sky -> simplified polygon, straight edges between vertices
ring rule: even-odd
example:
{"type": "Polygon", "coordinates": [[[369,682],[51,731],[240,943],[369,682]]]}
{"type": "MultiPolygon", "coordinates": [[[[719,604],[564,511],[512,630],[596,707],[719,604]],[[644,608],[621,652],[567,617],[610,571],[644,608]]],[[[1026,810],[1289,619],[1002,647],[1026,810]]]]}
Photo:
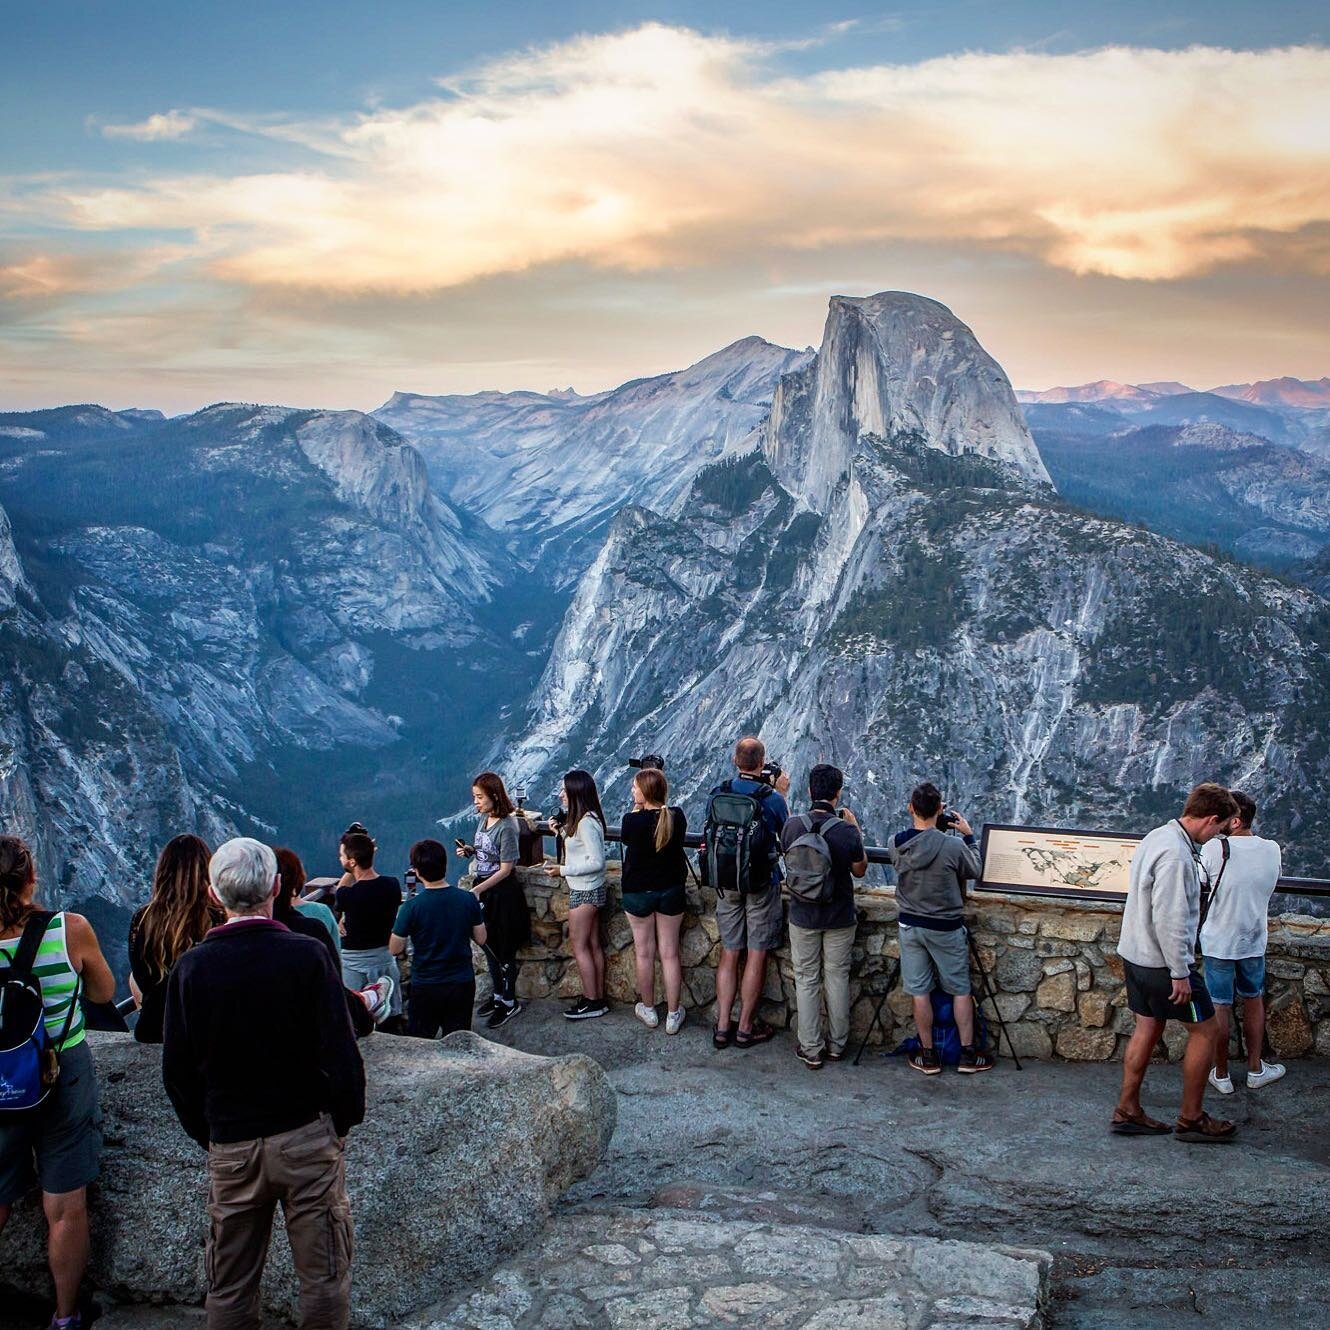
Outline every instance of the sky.
{"type": "Polygon", "coordinates": [[[50,0],[40,6],[2,1],[0,105],[0,410],[88,401],[184,412],[221,399],[371,409],[392,394],[573,387],[586,392],[683,366],[753,332],[788,346],[816,344],[830,295],[906,289],[941,300],[972,328],[1018,386],[1177,379],[1200,388],[1286,374],[1312,379],[1330,373],[1330,14],[1323,5],[962,0],[892,7],[765,0],[763,4],[380,0],[380,4],[50,0]]]}

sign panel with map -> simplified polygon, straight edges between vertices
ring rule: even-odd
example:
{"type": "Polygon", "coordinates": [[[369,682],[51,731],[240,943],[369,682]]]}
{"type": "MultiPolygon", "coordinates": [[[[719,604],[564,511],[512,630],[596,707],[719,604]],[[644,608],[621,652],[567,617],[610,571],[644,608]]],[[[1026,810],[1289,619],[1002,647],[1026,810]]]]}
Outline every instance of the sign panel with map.
{"type": "Polygon", "coordinates": [[[984,828],[981,849],[982,871],[978,889],[1022,894],[1117,899],[1126,898],[1131,858],[1142,837],[1115,833],[1007,825],[989,825],[984,828]]]}

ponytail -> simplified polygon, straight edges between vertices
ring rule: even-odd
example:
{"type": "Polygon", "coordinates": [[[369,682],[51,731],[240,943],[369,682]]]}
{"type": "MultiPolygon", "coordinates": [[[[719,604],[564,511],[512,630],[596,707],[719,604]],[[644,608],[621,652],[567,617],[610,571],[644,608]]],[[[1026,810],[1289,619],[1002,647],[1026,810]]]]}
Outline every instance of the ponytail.
{"type": "Polygon", "coordinates": [[[8,931],[24,922],[34,907],[30,899],[24,900],[35,880],[35,866],[30,850],[20,838],[12,836],[0,837],[0,931],[8,931]]]}
{"type": "Polygon", "coordinates": [[[654,842],[656,851],[661,853],[668,845],[673,835],[675,822],[673,810],[668,806],[668,782],[663,772],[655,768],[642,768],[633,779],[646,803],[659,805],[654,842]]]}
{"type": "Polygon", "coordinates": [[[674,828],[674,814],[672,809],[667,806],[662,806],[658,813],[654,842],[657,852],[664,851],[672,839],[674,828]]]}

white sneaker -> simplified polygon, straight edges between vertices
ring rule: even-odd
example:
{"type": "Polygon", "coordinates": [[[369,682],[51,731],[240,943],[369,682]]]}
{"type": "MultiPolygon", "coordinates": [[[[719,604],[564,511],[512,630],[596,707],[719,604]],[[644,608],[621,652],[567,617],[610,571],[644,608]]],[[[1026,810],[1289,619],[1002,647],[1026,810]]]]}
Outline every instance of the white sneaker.
{"type": "Polygon", "coordinates": [[[365,1003],[369,1014],[376,1024],[380,1023],[391,1014],[391,1000],[394,989],[394,982],[391,977],[384,975],[359,993],[365,1003]]]}
{"type": "Polygon", "coordinates": [[[665,1025],[667,1035],[676,1035],[686,1020],[686,1011],[682,1007],[676,1010],[668,1012],[665,1025]]]}
{"type": "Polygon", "coordinates": [[[654,1007],[650,1007],[639,1001],[635,1006],[634,1013],[639,1020],[649,1028],[653,1029],[657,1028],[659,1021],[658,1013],[654,1007]]]}
{"type": "Polygon", "coordinates": [[[1247,1079],[1248,1089],[1257,1088],[1282,1078],[1286,1072],[1285,1066],[1281,1064],[1269,1064],[1262,1061],[1260,1070],[1254,1073],[1249,1071],[1247,1079]]]}
{"type": "Polygon", "coordinates": [[[1227,1075],[1223,1077],[1218,1076],[1216,1070],[1212,1066],[1208,1078],[1209,1084],[1219,1093],[1226,1096],[1234,1094],[1234,1087],[1231,1075],[1227,1075]]]}

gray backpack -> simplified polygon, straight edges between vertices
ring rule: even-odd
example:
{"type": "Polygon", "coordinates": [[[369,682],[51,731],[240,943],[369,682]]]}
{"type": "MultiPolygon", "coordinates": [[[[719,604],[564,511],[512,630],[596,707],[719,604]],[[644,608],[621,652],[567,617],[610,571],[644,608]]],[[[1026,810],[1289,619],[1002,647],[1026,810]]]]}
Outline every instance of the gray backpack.
{"type": "Polygon", "coordinates": [[[830,848],[821,830],[828,820],[835,820],[834,815],[824,814],[815,821],[813,815],[802,815],[790,821],[800,823],[800,833],[784,852],[786,886],[792,898],[810,905],[826,904],[830,901],[833,889],[832,860],[830,848]]]}

